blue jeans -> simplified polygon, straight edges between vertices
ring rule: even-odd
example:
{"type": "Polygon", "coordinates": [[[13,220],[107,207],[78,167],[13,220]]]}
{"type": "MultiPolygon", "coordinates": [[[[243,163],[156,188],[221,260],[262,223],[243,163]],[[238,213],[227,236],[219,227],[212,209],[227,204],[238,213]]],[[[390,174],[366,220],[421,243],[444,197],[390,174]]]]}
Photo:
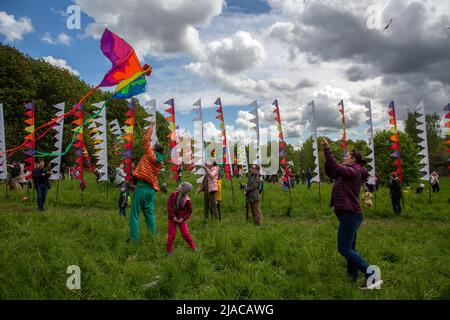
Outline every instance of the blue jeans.
{"type": "Polygon", "coordinates": [[[48,189],[48,186],[44,184],[39,184],[36,186],[37,194],[37,198],[38,208],[39,210],[43,210],[44,209],[44,205],[48,189]]]}
{"type": "Polygon", "coordinates": [[[356,251],[356,245],[357,231],[363,220],[362,214],[358,214],[343,212],[336,213],[339,220],[338,237],[337,241],[338,243],[338,251],[347,261],[347,273],[353,281],[356,281],[358,274],[358,270],[362,272],[366,277],[370,276],[367,272],[369,265],[356,251]]]}

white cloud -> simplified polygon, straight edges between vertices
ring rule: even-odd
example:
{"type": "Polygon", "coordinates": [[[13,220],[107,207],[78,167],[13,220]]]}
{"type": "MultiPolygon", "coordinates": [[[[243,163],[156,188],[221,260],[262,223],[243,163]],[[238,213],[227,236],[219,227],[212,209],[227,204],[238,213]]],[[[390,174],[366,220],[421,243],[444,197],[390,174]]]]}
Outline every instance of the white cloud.
{"type": "Polygon", "coordinates": [[[64,69],[68,70],[71,73],[77,76],[79,76],[80,75],[78,71],[74,69],[70,66],[68,65],[66,60],[62,59],[58,59],[51,56],[46,56],[42,58],[44,61],[54,66],[64,69]]]}
{"type": "Polygon", "coordinates": [[[6,40],[12,42],[16,40],[20,40],[24,37],[22,36],[33,31],[33,27],[30,19],[26,17],[22,17],[16,20],[14,15],[9,15],[4,11],[0,11],[0,34],[3,34],[6,38],[6,40]]]}
{"type": "MultiPolygon", "coordinates": [[[[104,0],[76,0],[82,11],[94,19],[96,24],[106,26],[128,41],[136,50],[141,57],[153,55],[158,57],[179,54],[188,54],[198,57],[204,57],[204,49],[199,37],[198,29],[207,26],[213,17],[219,15],[222,11],[224,0],[199,0],[195,1],[187,0],[141,0],[127,1],[125,10],[123,10],[123,0],[110,0],[106,6],[104,0]]],[[[90,25],[85,30],[94,37],[98,36],[98,27],[90,25]]]]}
{"type": "Polygon", "coordinates": [[[60,44],[68,46],[71,44],[72,40],[72,38],[68,35],[63,32],[59,33],[57,37],[55,38],[53,38],[49,32],[46,32],[41,39],[43,41],[49,44],[55,45],[60,44]]]}
{"type": "Polygon", "coordinates": [[[231,37],[226,38],[208,43],[207,48],[207,52],[208,60],[211,66],[220,68],[229,73],[238,73],[254,67],[261,66],[265,60],[267,55],[263,45],[258,41],[252,38],[250,33],[242,31],[238,31],[231,37]]]}

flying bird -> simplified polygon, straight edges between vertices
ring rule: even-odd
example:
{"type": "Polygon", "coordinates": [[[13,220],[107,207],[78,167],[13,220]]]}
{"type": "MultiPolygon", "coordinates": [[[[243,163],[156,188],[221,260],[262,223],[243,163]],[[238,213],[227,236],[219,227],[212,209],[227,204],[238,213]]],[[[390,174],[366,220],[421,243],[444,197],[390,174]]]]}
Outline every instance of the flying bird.
{"type": "Polygon", "coordinates": [[[394,19],[395,18],[391,18],[388,23],[384,28],[385,31],[388,30],[392,23],[394,19]]]}

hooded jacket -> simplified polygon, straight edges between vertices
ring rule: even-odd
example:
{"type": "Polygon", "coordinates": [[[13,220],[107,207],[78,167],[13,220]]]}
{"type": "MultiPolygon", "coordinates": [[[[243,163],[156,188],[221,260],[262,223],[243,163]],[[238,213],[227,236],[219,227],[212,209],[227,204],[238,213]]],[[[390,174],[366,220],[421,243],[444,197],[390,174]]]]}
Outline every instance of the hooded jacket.
{"type": "Polygon", "coordinates": [[[344,211],[348,213],[361,214],[362,212],[360,204],[360,192],[361,186],[367,179],[369,175],[368,170],[363,167],[359,164],[355,164],[348,166],[337,163],[330,149],[326,148],[324,151],[326,160],[325,165],[325,170],[330,179],[335,180],[332,191],[330,207],[334,207],[334,212],[344,211]]]}
{"type": "Polygon", "coordinates": [[[152,134],[153,129],[154,128],[150,126],[147,130],[144,139],[144,154],[141,159],[133,174],[136,178],[140,180],[149,184],[155,191],[159,191],[158,179],[158,175],[162,167],[163,155],[157,152],[155,153],[151,147],[150,142],[152,134]]]}

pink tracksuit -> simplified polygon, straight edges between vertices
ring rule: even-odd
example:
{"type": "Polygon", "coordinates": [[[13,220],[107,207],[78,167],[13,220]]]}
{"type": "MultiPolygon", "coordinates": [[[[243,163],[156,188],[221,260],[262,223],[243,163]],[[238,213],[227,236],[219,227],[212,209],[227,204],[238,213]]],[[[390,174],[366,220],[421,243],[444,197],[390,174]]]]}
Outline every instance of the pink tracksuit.
{"type": "Polygon", "coordinates": [[[170,196],[168,200],[168,233],[167,244],[166,249],[168,253],[172,253],[173,249],[173,243],[175,239],[176,231],[177,224],[182,235],[185,240],[189,245],[192,250],[196,250],[196,246],[191,236],[188,228],[187,221],[190,217],[192,213],[192,204],[190,198],[186,195],[182,203],[180,208],[176,208],[176,200],[178,195],[178,191],[174,191],[170,196]],[[184,220],[180,223],[178,223],[173,220],[175,217],[184,220]]]}

